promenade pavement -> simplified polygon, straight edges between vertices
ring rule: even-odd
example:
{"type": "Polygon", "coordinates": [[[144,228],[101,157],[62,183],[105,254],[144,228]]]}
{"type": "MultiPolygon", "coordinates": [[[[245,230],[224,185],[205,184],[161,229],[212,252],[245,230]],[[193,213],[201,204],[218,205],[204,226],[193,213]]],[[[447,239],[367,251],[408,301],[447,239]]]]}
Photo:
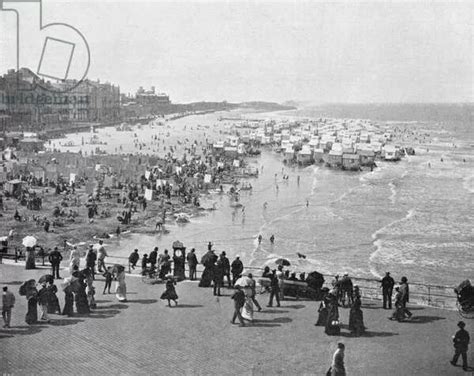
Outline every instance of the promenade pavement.
{"type": "MultiPolygon", "coordinates": [[[[159,298],[165,286],[144,284],[139,276],[127,276],[128,301],[120,304],[113,294],[102,295],[104,281],[99,277],[95,284],[98,307],[88,316],[65,317],[51,314],[52,323],[29,326],[24,322],[26,310],[26,299],[18,294],[18,288],[24,280],[38,277],[50,271],[45,268],[27,271],[20,265],[0,264],[0,285],[7,285],[16,296],[17,302],[13,310],[12,329],[0,329],[0,374],[5,375],[325,375],[338,342],[346,344],[346,362],[347,375],[473,375],[473,367],[467,372],[448,363],[453,354],[452,338],[460,318],[457,312],[418,306],[410,306],[414,315],[411,320],[403,323],[387,320],[392,312],[382,309],[379,301],[364,301],[362,306],[367,332],[362,338],[351,337],[347,328],[349,309],[340,308],[343,330],[340,336],[331,337],[324,334],[324,328],[314,326],[319,302],[290,300],[283,301],[280,308],[265,308],[269,294],[257,295],[264,311],[254,313],[255,322],[251,326],[241,327],[229,323],[233,310],[230,290],[224,289],[224,297],[214,297],[210,288],[199,288],[196,282],[185,281],[177,284],[179,304],[170,308],[159,298]]],[[[467,329],[474,336],[474,321],[466,320],[467,329]]],[[[474,358],[471,349],[468,354],[469,365],[473,365],[474,358]]],[[[65,296],[59,291],[58,296],[62,307],[65,296]]],[[[63,277],[68,275],[67,270],[61,270],[63,277]]]]}

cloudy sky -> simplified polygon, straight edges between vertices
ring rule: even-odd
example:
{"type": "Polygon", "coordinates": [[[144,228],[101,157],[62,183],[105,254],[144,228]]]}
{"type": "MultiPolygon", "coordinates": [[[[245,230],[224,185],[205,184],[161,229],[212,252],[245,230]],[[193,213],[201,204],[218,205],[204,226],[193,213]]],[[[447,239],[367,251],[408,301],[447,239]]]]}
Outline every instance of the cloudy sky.
{"type": "MultiPolygon", "coordinates": [[[[156,86],[158,90],[169,93],[173,101],[220,100],[236,101],[253,100],[284,101],[294,99],[318,103],[341,102],[473,102],[473,40],[474,2],[374,2],[262,1],[177,2],[149,1],[73,1],[43,0],[43,18],[45,22],[63,22],[78,28],[87,40],[91,56],[88,77],[120,84],[122,92],[134,92],[138,86],[156,86]]],[[[6,56],[13,37],[13,23],[3,15],[0,19],[0,42],[3,46],[3,57],[0,61],[2,73],[11,62],[6,56]]],[[[31,65],[37,67],[37,57],[31,58],[33,48],[22,47],[20,66],[31,65]]],[[[19,13],[24,25],[29,24],[26,12],[33,18],[37,12],[36,4],[30,3],[19,13]]],[[[28,46],[28,41],[23,38],[22,46],[28,46]]],[[[79,46],[74,53],[79,56],[79,46]]],[[[13,5],[5,2],[4,7],[13,5]]]]}

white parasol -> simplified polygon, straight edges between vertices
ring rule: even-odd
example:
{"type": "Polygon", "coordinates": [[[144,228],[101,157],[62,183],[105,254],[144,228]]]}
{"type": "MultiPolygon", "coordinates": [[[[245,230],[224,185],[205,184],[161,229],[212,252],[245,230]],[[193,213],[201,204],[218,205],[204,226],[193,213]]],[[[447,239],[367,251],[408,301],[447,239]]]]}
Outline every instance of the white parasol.
{"type": "Polygon", "coordinates": [[[27,236],[23,238],[22,243],[25,247],[34,247],[37,243],[37,239],[33,236],[27,236]]]}
{"type": "Polygon", "coordinates": [[[237,280],[235,284],[235,286],[240,286],[245,288],[246,287],[250,287],[252,284],[252,279],[246,276],[243,276],[237,280]]]}

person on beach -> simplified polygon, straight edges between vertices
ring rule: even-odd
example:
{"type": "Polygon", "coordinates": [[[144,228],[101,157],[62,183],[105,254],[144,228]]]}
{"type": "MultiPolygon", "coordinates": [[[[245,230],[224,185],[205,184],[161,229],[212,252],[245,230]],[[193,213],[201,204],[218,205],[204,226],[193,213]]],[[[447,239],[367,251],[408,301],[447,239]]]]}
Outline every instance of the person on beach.
{"type": "Polygon", "coordinates": [[[242,261],[241,261],[239,256],[236,256],[235,260],[233,261],[231,265],[232,281],[232,285],[234,286],[236,281],[240,278],[243,270],[244,269],[242,261]]]}
{"type": "Polygon", "coordinates": [[[45,322],[49,322],[48,310],[49,292],[46,286],[46,282],[41,283],[41,288],[38,292],[37,299],[38,304],[40,308],[40,320],[38,321],[45,322]]]}
{"type": "Polygon", "coordinates": [[[121,265],[117,265],[114,271],[114,274],[116,274],[116,283],[115,290],[116,296],[119,302],[126,302],[127,298],[126,294],[127,290],[125,280],[125,269],[126,268],[121,265]]]}
{"type": "Polygon", "coordinates": [[[385,276],[381,281],[381,285],[383,296],[383,309],[392,309],[392,298],[393,288],[395,284],[395,280],[391,277],[389,271],[388,273],[387,271],[385,276]]]}
{"type": "Polygon", "coordinates": [[[462,366],[464,371],[468,371],[467,356],[467,352],[470,339],[469,333],[465,329],[465,324],[463,321],[459,321],[457,325],[460,328],[453,337],[453,343],[455,350],[453,358],[450,362],[453,366],[456,366],[460,354],[462,358],[462,366]]]}
{"type": "Polygon", "coordinates": [[[321,289],[322,296],[320,304],[318,311],[318,318],[316,324],[315,322],[315,326],[325,326],[327,322],[328,316],[328,310],[329,300],[328,296],[329,288],[325,287],[321,289]]]}
{"type": "Polygon", "coordinates": [[[339,335],[340,333],[339,313],[338,310],[338,302],[336,294],[336,291],[333,290],[328,293],[328,314],[327,321],[325,327],[325,333],[328,335],[339,335]]]}
{"type": "Polygon", "coordinates": [[[80,264],[80,253],[76,246],[74,246],[70,254],[69,267],[70,274],[72,274],[76,265],[79,270],[80,264]]]}
{"type": "MultiPolygon", "coordinates": [[[[284,290],[284,284],[285,274],[283,271],[283,265],[278,265],[277,271],[276,272],[276,276],[278,280],[279,288],[279,297],[280,301],[284,300],[284,293],[283,288],[284,290]]],[[[289,273],[289,269],[285,272],[289,273]]]]}
{"type": "Polygon", "coordinates": [[[210,287],[211,283],[213,279],[214,270],[215,262],[216,264],[218,258],[216,254],[215,256],[213,249],[207,251],[206,254],[202,256],[201,260],[201,264],[203,264],[204,268],[199,284],[199,287],[210,287]]]}
{"type": "Polygon", "coordinates": [[[139,259],[138,249],[135,249],[129,256],[129,260],[128,258],[129,264],[129,271],[130,269],[130,268],[134,270],[139,259]]]}
{"type": "Polygon", "coordinates": [[[97,254],[97,260],[98,266],[97,264],[98,272],[102,273],[106,268],[105,263],[105,257],[107,257],[107,253],[103,244],[103,240],[99,240],[99,246],[97,254]]]}
{"type": "Polygon", "coordinates": [[[392,320],[396,320],[400,322],[404,320],[405,317],[402,304],[402,294],[398,285],[395,288],[395,293],[394,304],[395,308],[393,313],[391,317],[388,319],[392,320]]]}
{"type": "Polygon", "coordinates": [[[27,301],[27,312],[25,316],[25,322],[30,325],[37,323],[38,319],[38,315],[37,306],[38,302],[37,298],[38,294],[38,290],[36,288],[36,281],[33,279],[29,279],[31,280],[26,281],[21,285],[19,290],[19,294],[26,297],[27,301]]]}
{"type": "Polygon", "coordinates": [[[142,275],[146,275],[147,274],[149,270],[148,269],[148,265],[149,259],[148,261],[148,256],[149,255],[145,254],[142,256],[141,265],[141,273],[142,275]]]}
{"type": "Polygon", "coordinates": [[[407,308],[406,305],[409,301],[409,287],[407,279],[405,276],[401,278],[400,286],[401,298],[401,302],[404,314],[409,318],[411,318],[412,314],[407,308]]]}
{"type": "Polygon", "coordinates": [[[361,309],[361,298],[358,287],[356,285],[357,289],[355,289],[354,300],[351,307],[350,311],[349,320],[349,329],[352,334],[357,337],[361,335],[365,332],[365,327],[363,319],[363,313],[361,309]]]}
{"type": "Polygon", "coordinates": [[[3,286],[2,303],[2,317],[4,321],[3,329],[4,328],[10,328],[12,309],[14,307],[15,301],[15,297],[13,293],[9,291],[7,286],[3,286]]]}
{"type": "Polygon", "coordinates": [[[345,345],[342,343],[338,343],[337,348],[333,356],[331,365],[326,375],[327,376],[346,376],[345,366],[344,363],[344,359],[345,345]]]}
{"type": "Polygon", "coordinates": [[[167,300],[168,302],[168,306],[171,307],[171,301],[172,299],[177,307],[178,303],[178,296],[175,289],[176,282],[174,278],[171,274],[167,274],[169,275],[166,275],[166,286],[165,290],[159,299],[163,300],[167,300]]]}
{"type": "Polygon", "coordinates": [[[270,278],[271,279],[270,286],[270,294],[269,301],[267,305],[267,307],[272,307],[273,303],[273,298],[275,298],[277,303],[277,307],[280,307],[280,288],[279,279],[278,279],[276,274],[276,270],[273,270],[271,275],[270,278]]]}
{"type": "Polygon", "coordinates": [[[155,247],[150,253],[148,257],[148,261],[152,270],[155,270],[158,256],[158,247],[155,247]]]}
{"type": "Polygon", "coordinates": [[[112,283],[113,280],[112,267],[109,267],[104,271],[103,276],[105,279],[105,283],[103,291],[103,294],[105,294],[107,289],[109,295],[111,293],[110,290],[112,283]]]}
{"type": "Polygon", "coordinates": [[[213,280],[213,292],[214,296],[221,296],[221,288],[223,284],[224,270],[224,266],[221,259],[218,259],[214,267],[213,280]]]}
{"type": "Polygon", "coordinates": [[[86,292],[88,304],[91,309],[95,309],[96,308],[95,295],[95,289],[93,285],[93,279],[89,270],[84,270],[83,273],[86,286],[85,292],[86,292]]]}
{"type": "Polygon", "coordinates": [[[240,286],[237,286],[235,291],[231,297],[232,300],[234,300],[234,312],[233,316],[231,320],[231,324],[235,324],[236,317],[237,319],[238,317],[240,324],[239,326],[244,327],[245,325],[241,312],[241,310],[243,307],[245,303],[245,298],[246,300],[245,294],[241,288],[240,286]]]}
{"type": "Polygon", "coordinates": [[[197,257],[195,253],[195,248],[192,248],[190,252],[187,256],[187,260],[189,269],[189,278],[190,280],[194,280],[196,277],[196,269],[198,262],[197,257]]]}
{"type": "Polygon", "coordinates": [[[92,274],[92,275],[94,279],[95,271],[95,265],[97,257],[97,256],[93,248],[93,247],[92,243],[89,247],[89,248],[86,255],[86,268],[90,270],[92,274]]]}
{"type": "Polygon", "coordinates": [[[353,301],[353,285],[352,281],[346,272],[340,282],[340,288],[341,290],[340,295],[341,303],[343,307],[345,306],[346,298],[347,298],[348,305],[351,305],[353,301]]]}
{"type": "Polygon", "coordinates": [[[165,279],[165,277],[169,272],[171,270],[171,266],[170,257],[167,249],[165,249],[163,254],[160,254],[159,259],[158,257],[159,277],[161,279],[165,279]]]}
{"type": "Polygon", "coordinates": [[[76,285],[77,283],[77,289],[74,296],[76,307],[77,313],[82,315],[91,313],[90,312],[89,302],[86,290],[87,286],[85,279],[85,273],[90,273],[90,269],[85,269],[82,271],[77,271],[73,273],[73,276],[77,278],[76,285]]]}
{"type": "Polygon", "coordinates": [[[47,307],[47,311],[48,313],[57,314],[61,315],[61,311],[58,298],[56,294],[57,294],[58,290],[56,285],[50,279],[47,284],[48,298],[47,307]]]}
{"type": "Polygon", "coordinates": [[[275,238],[273,234],[272,234],[269,239],[271,244],[275,244],[274,243],[275,238]]]}
{"type": "Polygon", "coordinates": [[[226,277],[227,279],[229,289],[232,285],[230,275],[230,270],[231,270],[230,266],[230,262],[228,258],[226,257],[226,253],[227,252],[223,251],[220,256],[220,261],[222,262],[223,270],[223,277],[226,277]]]}
{"type": "Polygon", "coordinates": [[[261,234],[259,234],[257,240],[258,238],[258,244],[260,245],[262,241],[263,237],[261,234]]]}
{"type": "Polygon", "coordinates": [[[249,285],[251,292],[250,297],[253,303],[257,308],[259,312],[263,309],[261,307],[260,305],[256,299],[256,282],[253,278],[253,277],[252,273],[248,273],[248,277],[250,280],[250,285],[249,285]]]}
{"type": "Polygon", "coordinates": [[[60,264],[63,258],[63,257],[60,252],[59,253],[58,247],[54,247],[53,251],[51,251],[48,257],[50,263],[52,268],[52,274],[53,278],[57,278],[57,279],[61,278],[59,275],[59,270],[60,264]]]}

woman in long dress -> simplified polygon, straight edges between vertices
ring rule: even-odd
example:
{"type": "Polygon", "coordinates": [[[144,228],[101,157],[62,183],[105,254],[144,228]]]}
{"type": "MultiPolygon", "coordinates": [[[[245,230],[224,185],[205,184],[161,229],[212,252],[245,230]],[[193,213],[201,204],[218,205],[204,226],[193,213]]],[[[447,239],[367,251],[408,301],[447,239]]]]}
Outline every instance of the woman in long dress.
{"type": "Polygon", "coordinates": [[[328,315],[326,324],[325,329],[325,333],[329,335],[339,335],[340,333],[339,315],[338,308],[338,303],[337,298],[335,293],[330,292],[328,295],[329,302],[328,305],[328,315]]]}
{"type": "Polygon", "coordinates": [[[253,321],[253,317],[254,309],[252,295],[252,290],[249,286],[244,288],[245,298],[245,302],[241,312],[242,316],[245,320],[252,321],[253,321]]]}
{"type": "Polygon", "coordinates": [[[122,266],[116,268],[116,284],[115,291],[117,299],[121,302],[126,302],[127,300],[126,293],[125,272],[125,268],[122,266]]]}
{"type": "Polygon", "coordinates": [[[321,289],[323,295],[318,312],[318,319],[315,325],[316,326],[325,326],[327,322],[328,318],[328,307],[330,300],[328,297],[328,288],[325,288],[321,289]]]}
{"type": "Polygon", "coordinates": [[[25,322],[30,325],[38,323],[38,317],[37,308],[38,302],[37,298],[38,292],[36,288],[36,280],[32,279],[25,282],[20,288],[20,295],[24,295],[26,298],[28,303],[28,307],[27,312],[25,318],[25,322]]]}
{"type": "Polygon", "coordinates": [[[177,294],[174,286],[176,283],[172,275],[167,275],[166,278],[166,288],[160,298],[162,300],[167,300],[168,302],[168,306],[171,307],[170,301],[173,300],[176,306],[177,304],[178,306],[177,298],[178,300],[178,296],[177,294]]]}
{"type": "Polygon", "coordinates": [[[49,282],[47,287],[48,295],[47,312],[53,314],[58,313],[56,314],[61,314],[61,311],[58,298],[56,294],[58,290],[55,284],[51,282],[49,282]]]}
{"type": "Polygon", "coordinates": [[[365,332],[365,328],[363,318],[363,313],[361,309],[361,302],[360,295],[356,295],[354,301],[350,310],[349,321],[349,329],[354,336],[359,336],[365,332]]]}
{"type": "Polygon", "coordinates": [[[70,254],[69,269],[71,274],[73,273],[75,269],[74,266],[77,266],[77,270],[79,270],[80,266],[80,253],[76,246],[74,246],[74,247],[70,254]]]}

